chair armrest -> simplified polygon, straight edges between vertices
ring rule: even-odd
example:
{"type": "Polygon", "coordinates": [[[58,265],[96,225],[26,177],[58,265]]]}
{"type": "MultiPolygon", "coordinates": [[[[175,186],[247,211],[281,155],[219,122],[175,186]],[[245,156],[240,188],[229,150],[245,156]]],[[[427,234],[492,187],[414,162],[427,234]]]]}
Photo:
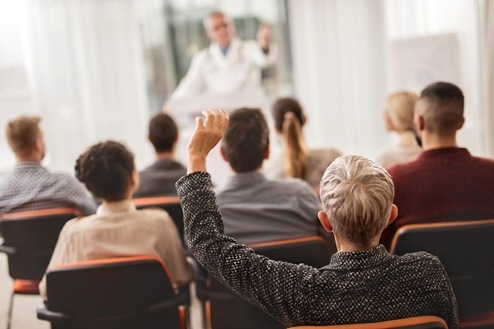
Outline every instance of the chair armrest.
{"type": "Polygon", "coordinates": [[[39,319],[48,321],[52,323],[64,324],[70,322],[73,318],[69,315],[64,313],[51,311],[46,309],[46,308],[43,302],[42,304],[38,305],[37,312],[37,318],[39,319]]]}
{"type": "Polygon", "coordinates": [[[146,310],[151,314],[155,314],[174,307],[183,306],[190,306],[190,297],[189,284],[179,288],[176,295],[171,299],[152,305],[146,310]]]}
{"type": "Polygon", "coordinates": [[[8,246],[2,245],[0,245],[0,252],[2,252],[8,254],[16,254],[17,252],[16,248],[8,246]]]}

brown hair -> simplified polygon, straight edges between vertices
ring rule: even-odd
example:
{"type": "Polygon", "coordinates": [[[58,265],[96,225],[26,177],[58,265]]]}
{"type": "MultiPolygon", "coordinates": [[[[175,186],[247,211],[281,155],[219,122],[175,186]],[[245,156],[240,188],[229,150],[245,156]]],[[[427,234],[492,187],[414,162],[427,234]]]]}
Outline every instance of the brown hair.
{"type": "Polygon", "coordinates": [[[428,104],[427,108],[422,115],[424,116],[425,124],[425,129],[430,132],[442,135],[454,133],[458,130],[463,120],[464,104],[464,98],[463,93],[459,87],[453,84],[445,82],[436,82],[426,87],[421,93],[420,100],[425,100],[428,104]]]}
{"type": "Polygon", "coordinates": [[[232,112],[229,118],[229,122],[224,134],[222,142],[222,146],[224,154],[232,169],[236,172],[248,172],[257,170],[261,167],[267,150],[269,146],[269,128],[261,110],[253,108],[241,108],[232,112]]]}
{"type": "Polygon", "coordinates": [[[287,177],[292,177],[304,179],[306,174],[308,157],[308,153],[303,136],[302,128],[306,120],[303,110],[299,102],[293,98],[280,98],[273,104],[272,111],[275,122],[275,127],[278,132],[281,132],[285,142],[285,150],[284,154],[285,158],[284,170],[287,177]]]}
{"type": "Polygon", "coordinates": [[[175,122],[171,116],[167,114],[163,113],[158,113],[152,117],[149,123],[148,128],[148,137],[156,152],[161,152],[172,151],[178,137],[178,128],[175,122]]]}
{"type": "Polygon", "coordinates": [[[14,153],[18,156],[29,156],[35,147],[37,141],[42,135],[39,125],[41,118],[37,116],[21,116],[7,123],[6,136],[9,144],[14,153]]]}

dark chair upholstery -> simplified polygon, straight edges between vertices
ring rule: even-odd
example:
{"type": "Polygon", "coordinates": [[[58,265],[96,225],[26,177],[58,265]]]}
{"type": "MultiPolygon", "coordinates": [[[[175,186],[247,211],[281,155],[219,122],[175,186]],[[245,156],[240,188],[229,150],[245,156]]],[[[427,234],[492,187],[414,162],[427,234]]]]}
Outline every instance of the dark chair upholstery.
{"type": "Polygon", "coordinates": [[[49,209],[38,210],[5,214],[0,220],[0,230],[2,233],[4,241],[0,248],[0,252],[7,253],[9,274],[14,281],[12,292],[10,299],[7,320],[7,327],[10,329],[14,295],[19,294],[24,294],[35,295],[39,294],[38,285],[42,278],[48,265],[62,228],[67,221],[80,215],[78,209],[68,208],[55,208],[49,209]]]}
{"type": "Polygon", "coordinates": [[[407,225],[400,228],[394,237],[391,248],[391,252],[400,255],[411,252],[420,251],[425,251],[437,256],[441,261],[447,272],[457,299],[459,310],[460,328],[494,327],[494,219],[485,220],[433,223],[407,225]]]}
{"type": "MultiPolygon", "coordinates": [[[[272,329],[283,328],[285,327],[266,313],[242,298],[211,276],[208,276],[207,282],[198,282],[197,287],[197,294],[203,305],[204,322],[213,329],[227,329],[268,328],[272,329]]],[[[289,262],[297,264],[302,263],[319,268],[328,264],[330,259],[324,239],[318,236],[313,236],[301,238],[273,241],[250,245],[257,253],[268,257],[272,259],[289,262]]]]}
{"type": "Polygon", "coordinates": [[[173,220],[178,230],[183,244],[184,242],[184,230],[183,213],[180,202],[179,198],[176,196],[160,196],[156,197],[148,197],[138,198],[132,199],[137,209],[152,208],[159,208],[163,209],[168,212],[168,213],[173,220]]]}
{"type": "Polygon", "coordinates": [[[290,329],[448,329],[448,327],[444,320],[436,316],[418,316],[414,317],[392,320],[379,322],[339,325],[315,326],[300,326],[289,328],[290,329]]]}
{"type": "Polygon", "coordinates": [[[38,308],[38,318],[50,321],[53,329],[122,329],[187,328],[188,323],[187,306],[189,302],[189,289],[174,290],[167,269],[159,259],[153,256],[138,256],[136,257],[122,257],[88,261],[62,265],[49,269],[47,273],[47,288],[48,300],[38,308]]]}

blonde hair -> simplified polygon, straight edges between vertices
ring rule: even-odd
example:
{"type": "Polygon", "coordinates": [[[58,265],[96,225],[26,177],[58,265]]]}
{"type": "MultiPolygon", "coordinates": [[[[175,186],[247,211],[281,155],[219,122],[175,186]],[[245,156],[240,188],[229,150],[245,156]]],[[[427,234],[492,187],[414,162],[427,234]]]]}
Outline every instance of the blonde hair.
{"type": "Polygon", "coordinates": [[[285,158],[284,169],[287,177],[299,178],[304,179],[306,175],[308,156],[308,152],[302,134],[302,128],[298,120],[291,112],[287,112],[286,117],[283,123],[282,130],[286,145],[285,150],[285,158]]]}
{"type": "Polygon", "coordinates": [[[414,108],[419,96],[416,93],[408,91],[400,91],[392,94],[387,98],[386,105],[386,110],[395,128],[400,131],[404,131],[413,130],[414,126],[413,125],[414,108]]]}
{"type": "Polygon", "coordinates": [[[394,196],[394,185],[391,177],[386,170],[365,157],[354,155],[344,155],[336,159],[326,170],[320,184],[320,196],[323,208],[326,213],[335,234],[350,242],[362,247],[369,247],[373,239],[381,233],[387,225],[394,196]]]}
{"type": "Polygon", "coordinates": [[[41,118],[37,116],[21,116],[7,123],[6,136],[9,144],[14,153],[18,156],[29,156],[35,147],[38,139],[41,138],[41,132],[39,125],[41,118]]]}

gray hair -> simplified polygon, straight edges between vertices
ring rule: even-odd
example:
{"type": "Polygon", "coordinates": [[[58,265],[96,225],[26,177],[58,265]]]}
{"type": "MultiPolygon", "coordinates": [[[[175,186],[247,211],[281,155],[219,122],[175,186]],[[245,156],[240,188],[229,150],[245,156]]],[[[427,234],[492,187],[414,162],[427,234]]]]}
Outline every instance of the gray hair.
{"type": "Polygon", "coordinates": [[[354,155],[345,155],[338,158],[326,169],[320,184],[320,195],[323,208],[328,217],[335,234],[354,244],[364,247],[368,247],[374,238],[380,234],[388,224],[391,208],[394,196],[394,185],[391,177],[386,170],[365,157],[354,155]]]}
{"type": "Polygon", "coordinates": [[[219,16],[225,17],[227,20],[231,22],[231,21],[230,17],[225,14],[224,12],[217,10],[215,10],[211,12],[203,19],[203,26],[206,31],[210,28],[210,20],[212,17],[219,16]]]}

